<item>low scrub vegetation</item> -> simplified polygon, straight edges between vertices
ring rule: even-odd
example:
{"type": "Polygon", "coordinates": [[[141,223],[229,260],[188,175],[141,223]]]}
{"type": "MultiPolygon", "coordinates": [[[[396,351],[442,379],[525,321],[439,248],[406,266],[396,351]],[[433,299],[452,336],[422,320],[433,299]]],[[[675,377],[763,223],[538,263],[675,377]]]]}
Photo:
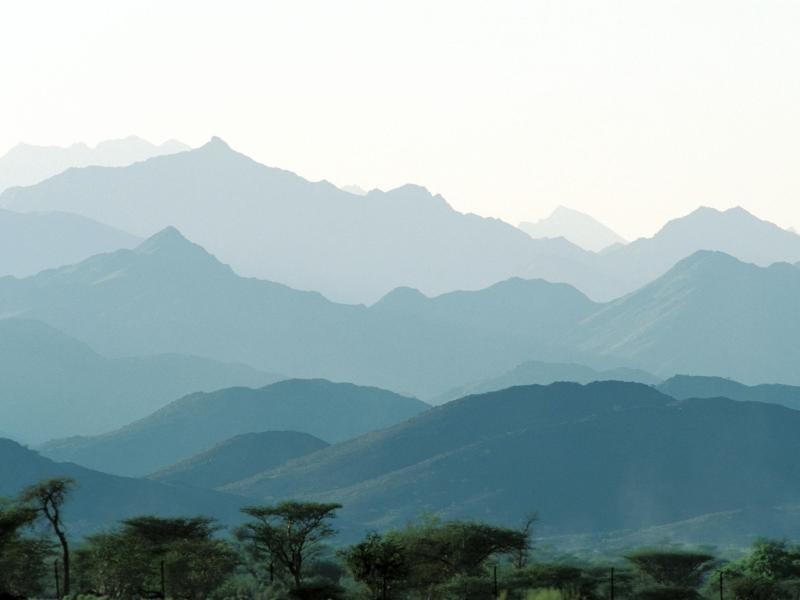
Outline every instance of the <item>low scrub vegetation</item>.
{"type": "Polygon", "coordinates": [[[742,558],[726,562],[705,551],[646,548],[608,559],[608,564],[536,560],[531,541],[533,517],[515,529],[475,521],[441,520],[429,516],[399,529],[368,533],[361,541],[348,546],[336,545],[334,524],[339,504],[289,501],[273,505],[243,507],[248,520],[229,536],[211,519],[203,517],[165,518],[147,515],[123,520],[115,529],[70,541],[62,508],[73,486],[72,480],[51,479],[27,488],[17,499],[0,502],[0,598],[52,597],[89,598],[178,598],[190,600],[208,598],[402,600],[530,600],[655,599],[790,600],[800,595],[800,547],[784,541],[758,540],[742,558]]]}

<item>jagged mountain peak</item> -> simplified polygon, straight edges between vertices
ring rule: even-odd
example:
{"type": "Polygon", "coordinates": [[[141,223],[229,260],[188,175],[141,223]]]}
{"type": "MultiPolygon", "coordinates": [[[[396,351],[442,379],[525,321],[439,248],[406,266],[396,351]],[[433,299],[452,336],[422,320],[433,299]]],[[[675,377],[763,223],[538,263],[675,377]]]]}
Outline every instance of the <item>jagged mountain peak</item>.
{"type": "Polygon", "coordinates": [[[626,243],[625,239],[590,215],[564,206],[560,205],[547,217],[536,222],[521,222],[518,227],[534,238],[563,238],[587,250],[597,252],[612,245],[626,243]]]}
{"type": "Polygon", "coordinates": [[[154,234],[136,247],[135,251],[140,254],[152,254],[179,251],[193,250],[207,254],[207,252],[200,246],[192,242],[188,239],[174,226],[169,226],[154,234]]]}

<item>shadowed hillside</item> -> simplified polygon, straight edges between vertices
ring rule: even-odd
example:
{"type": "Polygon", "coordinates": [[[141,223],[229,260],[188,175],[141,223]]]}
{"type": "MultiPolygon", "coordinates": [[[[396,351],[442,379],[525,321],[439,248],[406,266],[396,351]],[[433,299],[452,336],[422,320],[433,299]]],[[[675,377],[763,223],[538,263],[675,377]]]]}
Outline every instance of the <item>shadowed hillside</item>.
{"type": "Polygon", "coordinates": [[[98,434],[144,416],[186,393],[205,390],[209,391],[234,385],[263,385],[277,381],[280,377],[237,364],[228,364],[206,359],[176,354],[139,357],[109,358],[99,355],[86,345],[38,321],[19,319],[0,319],[0,401],[2,408],[2,427],[16,438],[31,442],[40,442],[53,437],[79,434],[98,434]]]}
{"type": "Polygon", "coordinates": [[[431,511],[446,517],[475,518],[515,524],[528,512],[538,510],[542,535],[645,528],[724,511],[773,507],[800,501],[800,466],[794,459],[800,449],[800,413],[775,405],[718,399],[677,401],[645,385],[617,382],[602,382],[585,385],[562,383],[545,386],[525,386],[465,398],[435,408],[403,424],[330,447],[263,474],[224,488],[262,500],[302,497],[342,502],[347,517],[376,528],[399,523],[431,511]]]}
{"type": "Polygon", "coordinates": [[[70,461],[103,471],[126,475],[145,475],[190,457],[238,434],[275,430],[289,430],[307,433],[329,442],[340,441],[395,424],[426,410],[428,406],[424,402],[379,389],[321,380],[286,380],[259,389],[231,388],[209,393],[192,394],[173,402],[149,416],[123,428],[100,436],[70,438],[47,443],[42,450],[44,454],[57,460],[70,461]]]}
{"type": "Polygon", "coordinates": [[[246,478],[268,469],[272,469],[285,463],[291,459],[305,455],[328,446],[326,442],[308,434],[291,431],[269,431],[260,433],[247,433],[236,436],[192,457],[160,470],[148,477],[153,480],[211,489],[246,478]]]}
{"type": "Polygon", "coordinates": [[[107,528],[122,519],[145,514],[165,516],[208,515],[228,524],[241,522],[240,506],[247,501],[243,498],[212,491],[200,490],[142,479],[133,479],[105,474],[72,464],[54,462],[9,440],[0,439],[0,497],[14,497],[25,487],[41,480],[56,477],[70,477],[76,480],[77,486],[65,506],[64,519],[69,525],[69,534],[75,538],[107,528]]]}

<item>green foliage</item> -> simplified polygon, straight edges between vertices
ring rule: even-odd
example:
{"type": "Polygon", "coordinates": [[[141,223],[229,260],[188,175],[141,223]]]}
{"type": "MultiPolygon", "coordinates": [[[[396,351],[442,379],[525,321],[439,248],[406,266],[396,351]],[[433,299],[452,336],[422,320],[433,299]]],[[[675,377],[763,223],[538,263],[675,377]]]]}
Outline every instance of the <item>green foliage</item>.
{"type": "Polygon", "coordinates": [[[525,597],[525,600],[570,600],[576,596],[568,594],[556,589],[544,589],[542,590],[533,590],[528,592],[525,597]]]}
{"type": "Polygon", "coordinates": [[[370,590],[375,598],[389,599],[395,587],[407,577],[410,569],[409,558],[403,546],[396,539],[386,538],[374,532],[367,535],[365,540],[345,550],[341,554],[348,569],[355,580],[364,583],[370,590]]]}
{"type": "Polygon", "coordinates": [[[114,597],[156,596],[161,593],[161,576],[163,564],[164,586],[169,596],[177,598],[207,598],[227,580],[238,563],[238,556],[228,543],[212,537],[217,528],[213,521],[204,517],[167,519],[150,516],[127,519],[117,531],[91,536],[76,555],[79,589],[114,597]]]}
{"type": "Polygon", "coordinates": [[[71,583],[70,550],[62,514],[63,506],[69,495],[76,485],[76,481],[68,477],[58,477],[45,480],[29,486],[23,490],[20,496],[20,500],[32,509],[36,510],[49,524],[61,547],[61,563],[63,571],[62,587],[64,595],[69,596],[71,583]]]}
{"type": "Polygon", "coordinates": [[[625,557],[634,564],[638,570],[650,578],[656,585],[677,589],[696,589],[702,582],[706,575],[713,567],[714,557],[706,553],[687,551],[673,551],[653,549],[642,549],[625,557]]]}
{"type": "Polygon", "coordinates": [[[288,573],[294,584],[293,589],[299,592],[303,586],[304,568],[312,558],[318,555],[321,550],[321,542],[336,533],[329,522],[341,505],[334,503],[323,503],[287,501],[274,506],[256,506],[244,508],[243,512],[254,519],[240,528],[236,535],[250,548],[251,555],[262,558],[269,566],[270,574],[277,570],[279,574],[288,573]]]}
{"type": "Polygon", "coordinates": [[[775,600],[792,599],[800,596],[800,546],[781,540],[758,539],[753,545],[750,553],[741,559],[726,565],[716,572],[706,587],[708,592],[718,592],[720,574],[724,580],[725,600],[775,600]]]}
{"type": "Polygon", "coordinates": [[[695,589],[678,586],[657,585],[650,587],[646,587],[638,591],[635,595],[636,600],[698,600],[702,597],[695,589]]]}
{"type": "Polygon", "coordinates": [[[39,513],[33,508],[12,503],[0,499],[0,596],[5,595],[28,597],[43,593],[42,581],[47,571],[46,559],[51,556],[52,546],[45,540],[24,538],[21,532],[34,522],[39,513]]]}

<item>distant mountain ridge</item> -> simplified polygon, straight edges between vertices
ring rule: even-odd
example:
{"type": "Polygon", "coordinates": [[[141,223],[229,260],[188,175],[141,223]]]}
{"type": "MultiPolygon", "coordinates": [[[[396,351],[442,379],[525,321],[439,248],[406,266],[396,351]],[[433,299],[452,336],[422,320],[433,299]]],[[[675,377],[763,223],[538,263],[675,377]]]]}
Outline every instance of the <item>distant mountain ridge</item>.
{"type": "Polygon", "coordinates": [[[94,255],[123,248],[132,248],[143,240],[124,232],[80,216],[64,213],[19,213],[0,209],[0,277],[8,275],[22,277],[33,275],[43,270],[71,264],[84,260],[94,255]]]}
{"type": "Polygon", "coordinates": [[[386,192],[374,189],[365,195],[352,194],[324,181],[312,182],[290,172],[260,164],[235,151],[215,137],[198,149],[153,158],[122,168],[89,167],[67,171],[30,187],[9,189],[0,196],[0,206],[19,211],[56,210],[74,212],[147,238],[167,226],[174,226],[242,274],[280,282],[297,289],[315,290],[336,301],[371,304],[395,288],[409,286],[430,297],[457,290],[478,290],[512,277],[568,283],[597,301],[608,301],[633,291],[665,273],[679,261],[700,250],[722,251],[762,266],[781,261],[800,262],[800,236],[759,219],[739,207],[723,211],[703,208],[667,224],[655,235],[625,244],[613,244],[598,254],[584,250],[563,238],[537,239],[502,221],[454,211],[443,198],[411,184],[386,192]]]}
{"type": "Polygon", "coordinates": [[[166,517],[207,516],[218,519],[223,525],[235,525],[243,521],[239,508],[247,503],[246,499],[227,494],[146,480],[121,477],[95,471],[71,463],[56,463],[10,440],[0,438],[0,497],[14,497],[26,487],[42,480],[57,477],[71,477],[78,483],[63,507],[64,520],[68,525],[71,542],[83,536],[109,529],[123,519],[148,514],[166,517]]]}
{"type": "Polygon", "coordinates": [[[618,281],[620,291],[631,292],[661,276],[680,261],[701,250],[722,252],[742,261],[764,267],[777,262],[797,262],[800,258],[800,235],[781,228],[775,224],[759,219],[740,206],[722,211],[707,207],[701,207],[688,215],[668,222],[652,238],[641,238],[621,247],[612,248],[602,256],[602,262],[607,272],[614,274],[618,281]]]}
{"type": "MultiPolygon", "coordinates": [[[[559,383],[548,386],[524,386],[468,397],[437,407],[395,427],[338,444],[224,488],[265,503],[295,497],[343,503],[342,517],[368,528],[396,526],[427,512],[446,518],[475,518],[514,525],[535,509],[539,515],[539,535],[544,536],[645,529],[727,511],[751,510],[764,515],[775,507],[797,505],[800,498],[800,466],[794,458],[800,450],[800,413],[777,405],[721,399],[675,400],[646,385],[618,382],[602,382],[585,385],[559,383]]],[[[701,533],[748,543],[759,530],[737,531],[735,521],[697,528],[694,543],[704,543],[701,533]]]]}
{"type": "Polygon", "coordinates": [[[217,488],[252,476],[265,470],[275,468],[293,459],[327,447],[329,444],[309,434],[293,431],[266,431],[258,433],[244,433],[224,441],[205,451],[151,474],[149,478],[158,481],[209,489],[217,488]]]}
{"type": "Polygon", "coordinates": [[[371,303],[398,286],[411,286],[431,296],[458,289],[480,289],[525,271],[528,275],[559,281],[584,280],[597,287],[606,283],[587,263],[591,254],[563,240],[535,240],[504,221],[455,212],[443,199],[416,185],[406,185],[387,192],[373,190],[364,196],[348,193],[325,181],[311,182],[290,172],[260,164],[235,151],[217,137],[196,150],[155,158],[120,169],[96,167],[68,171],[31,187],[8,190],[0,196],[0,206],[25,211],[58,209],[85,215],[145,237],[173,225],[242,274],[280,282],[297,289],[316,290],[337,301],[371,303]]]}
{"type": "Polygon", "coordinates": [[[800,410],[800,386],[794,386],[775,384],[764,384],[748,386],[733,380],[718,377],[677,375],[670,378],[657,386],[659,390],[677,399],[724,397],[739,401],[762,402],[782,405],[795,410],[800,410]]]}
{"type": "Polygon", "coordinates": [[[420,295],[410,301],[397,292],[371,307],[333,303],[317,293],[298,291],[277,283],[241,277],[202,248],[184,238],[175,228],[166,228],[136,248],[93,257],[78,264],[25,279],[0,279],[0,313],[41,320],[110,356],[161,354],[165,353],[192,354],[226,362],[241,362],[265,371],[306,378],[317,377],[377,386],[427,398],[470,380],[506,369],[557,344],[564,331],[595,312],[598,306],[568,285],[512,279],[477,292],[455,292],[431,299],[420,295]]]}
{"type": "Polygon", "coordinates": [[[540,361],[527,361],[506,372],[491,378],[454,389],[434,401],[435,404],[457,399],[467,395],[485,393],[522,385],[547,385],[558,382],[571,382],[583,384],[599,381],[623,381],[653,385],[661,383],[661,379],[654,375],[641,370],[622,367],[604,370],[597,370],[585,365],[573,363],[551,363],[540,361]]]}
{"type": "Polygon", "coordinates": [[[88,437],[74,437],[47,443],[41,449],[43,454],[55,460],[75,462],[91,468],[122,475],[143,476],[173,465],[240,434],[280,430],[287,430],[309,434],[328,442],[336,442],[395,424],[428,409],[425,403],[384,390],[322,380],[286,380],[258,389],[240,387],[224,389],[209,393],[195,393],[176,400],[145,418],[103,435],[88,437]]]}
{"type": "Polygon", "coordinates": [[[0,192],[10,187],[32,185],[72,168],[89,166],[93,165],[115,167],[126,166],[156,156],[181,152],[191,149],[187,145],[175,140],[169,140],[158,146],[136,136],[129,136],[128,138],[103,141],[92,147],[82,143],[76,143],[66,147],[33,145],[21,143],[11,149],[0,158],[0,192]]]}
{"type": "Polygon", "coordinates": [[[633,293],[608,304],[580,324],[564,341],[587,353],[598,353],[663,376],[681,373],[692,375],[714,375],[732,378],[747,384],[770,382],[800,385],[800,373],[795,366],[800,363],[800,314],[795,308],[800,292],[800,270],[786,263],[776,263],[766,267],[745,263],[723,253],[702,251],[682,260],[666,274],[633,293]]]}
{"type": "Polygon", "coordinates": [[[593,252],[597,252],[618,244],[623,245],[627,243],[625,239],[608,227],[589,215],[560,205],[548,217],[535,222],[521,222],[518,227],[534,238],[555,238],[562,237],[582,248],[593,252]]]}
{"type": "Polygon", "coordinates": [[[240,364],[230,364],[186,355],[170,354],[108,358],[99,354],[83,343],[37,321],[5,318],[0,320],[0,410],[3,428],[16,438],[35,443],[67,435],[100,433],[144,416],[186,393],[204,390],[210,391],[233,385],[265,385],[281,379],[279,375],[265,373],[240,364]]]}

